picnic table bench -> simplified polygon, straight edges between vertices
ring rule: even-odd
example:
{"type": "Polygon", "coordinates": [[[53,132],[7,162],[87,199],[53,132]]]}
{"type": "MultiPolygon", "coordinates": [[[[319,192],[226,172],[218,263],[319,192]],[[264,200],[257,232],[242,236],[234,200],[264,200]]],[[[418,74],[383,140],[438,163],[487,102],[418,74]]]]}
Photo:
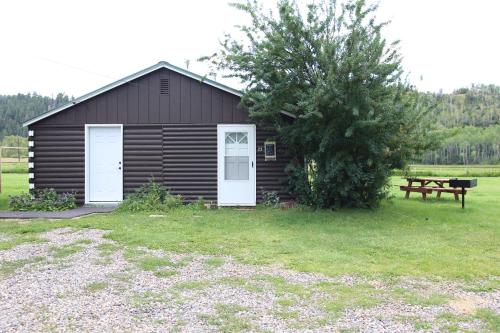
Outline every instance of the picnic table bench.
{"type": "Polygon", "coordinates": [[[409,198],[411,192],[421,193],[423,200],[426,200],[427,194],[431,194],[434,190],[437,194],[437,198],[440,198],[441,193],[453,193],[455,200],[459,200],[459,194],[465,195],[466,191],[461,188],[445,186],[450,184],[450,179],[444,178],[420,178],[412,177],[406,179],[409,184],[400,186],[400,190],[406,192],[405,198],[409,198]],[[420,184],[414,187],[414,183],[420,184]]]}

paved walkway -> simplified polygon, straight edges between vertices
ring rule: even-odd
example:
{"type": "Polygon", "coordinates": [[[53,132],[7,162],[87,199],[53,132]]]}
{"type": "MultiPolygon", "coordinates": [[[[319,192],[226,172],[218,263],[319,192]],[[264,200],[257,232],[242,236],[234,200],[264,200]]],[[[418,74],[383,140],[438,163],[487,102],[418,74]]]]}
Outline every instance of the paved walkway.
{"type": "Polygon", "coordinates": [[[105,207],[80,207],[73,209],[64,211],[54,212],[32,211],[0,211],[0,219],[34,219],[38,218],[53,219],[69,219],[83,216],[96,213],[107,213],[112,211],[117,207],[111,206],[105,207]]]}

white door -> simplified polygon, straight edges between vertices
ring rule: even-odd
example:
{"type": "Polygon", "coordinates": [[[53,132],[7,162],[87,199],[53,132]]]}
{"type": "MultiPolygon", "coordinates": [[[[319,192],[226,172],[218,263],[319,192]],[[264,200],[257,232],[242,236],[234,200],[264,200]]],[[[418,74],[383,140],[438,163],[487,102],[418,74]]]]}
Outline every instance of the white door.
{"type": "Polygon", "coordinates": [[[218,125],[218,206],[254,206],[256,203],[256,171],[255,158],[256,154],[255,125],[218,125]]]}
{"type": "Polygon", "coordinates": [[[87,163],[87,167],[86,174],[88,178],[86,182],[87,188],[86,202],[117,202],[123,199],[123,185],[122,144],[122,126],[95,126],[89,125],[87,128],[87,147],[86,151],[87,163]]]}

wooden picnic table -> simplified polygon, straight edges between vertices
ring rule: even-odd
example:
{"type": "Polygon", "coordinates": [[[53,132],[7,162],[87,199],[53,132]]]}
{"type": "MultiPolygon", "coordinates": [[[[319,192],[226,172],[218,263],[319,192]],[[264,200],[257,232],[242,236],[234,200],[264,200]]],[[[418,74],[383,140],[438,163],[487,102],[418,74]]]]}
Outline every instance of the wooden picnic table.
{"type": "Polygon", "coordinates": [[[408,177],[406,179],[408,183],[407,185],[400,186],[400,190],[406,192],[405,198],[409,198],[411,192],[416,192],[421,193],[423,200],[426,200],[427,194],[431,194],[435,190],[437,193],[437,198],[440,198],[441,193],[454,193],[455,200],[459,200],[459,194],[465,195],[466,191],[462,192],[462,189],[453,187],[449,187],[450,179],[446,178],[436,178],[414,177],[408,177]],[[415,186],[414,183],[418,183],[420,185],[415,186]]]}
{"type": "Polygon", "coordinates": [[[412,177],[410,178],[405,178],[408,182],[408,186],[412,186],[413,182],[420,182],[420,183],[422,187],[427,186],[433,183],[435,183],[437,186],[442,188],[445,187],[444,184],[449,184],[450,180],[451,179],[445,178],[420,178],[412,177]]]}

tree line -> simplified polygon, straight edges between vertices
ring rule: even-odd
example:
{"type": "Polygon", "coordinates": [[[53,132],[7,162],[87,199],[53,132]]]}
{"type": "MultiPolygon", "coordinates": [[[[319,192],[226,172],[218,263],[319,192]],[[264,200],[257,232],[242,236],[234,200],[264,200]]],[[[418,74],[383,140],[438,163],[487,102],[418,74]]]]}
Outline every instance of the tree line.
{"type": "Polygon", "coordinates": [[[36,93],[30,93],[28,94],[6,95],[0,95],[0,142],[4,139],[5,136],[12,136],[12,135],[25,137],[27,134],[27,129],[22,127],[23,122],[47,111],[69,102],[70,98],[64,94],[60,93],[54,98],[40,95],[36,93]]]}
{"type": "MultiPolygon", "coordinates": [[[[491,164],[500,163],[500,86],[492,85],[472,85],[471,87],[458,89],[451,94],[437,93],[420,93],[420,98],[425,107],[430,109],[427,121],[435,125],[434,138],[436,142],[436,148],[415,157],[414,162],[426,164],[491,164]]],[[[4,141],[2,145],[11,145],[21,142],[24,146],[27,129],[22,127],[23,122],[38,115],[68,102],[71,98],[61,93],[54,98],[32,93],[30,94],[0,95],[0,142],[4,141]],[[24,138],[19,140],[15,136],[24,138]],[[7,139],[7,136],[14,136],[7,139]]]]}

